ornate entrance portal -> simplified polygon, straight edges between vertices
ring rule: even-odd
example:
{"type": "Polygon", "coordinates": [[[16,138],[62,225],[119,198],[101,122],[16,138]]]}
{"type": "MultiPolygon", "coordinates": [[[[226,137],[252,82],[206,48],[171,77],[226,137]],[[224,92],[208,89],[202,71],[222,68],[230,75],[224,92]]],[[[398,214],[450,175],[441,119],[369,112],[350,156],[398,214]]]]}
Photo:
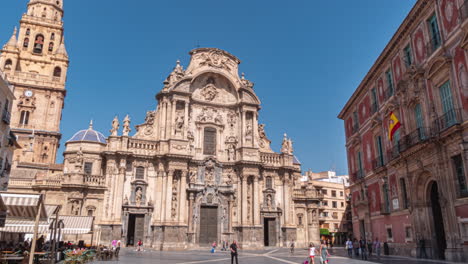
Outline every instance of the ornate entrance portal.
{"type": "Polygon", "coordinates": [[[276,218],[264,218],[264,245],[267,246],[276,246],[276,236],[277,238],[276,229],[276,218]]]}
{"type": "Polygon", "coordinates": [[[140,238],[143,242],[144,238],[144,215],[142,214],[130,214],[129,217],[128,227],[127,234],[127,246],[130,245],[135,246],[140,238]]]}
{"type": "Polygon", "coordinates": [[[200,237],[199,239],[200,245],[211,245],[214,241],[218,241],[218,216],[217,211],[218,213],[218,207],[212,206],[202,206],[200,212],[200,237]]]}

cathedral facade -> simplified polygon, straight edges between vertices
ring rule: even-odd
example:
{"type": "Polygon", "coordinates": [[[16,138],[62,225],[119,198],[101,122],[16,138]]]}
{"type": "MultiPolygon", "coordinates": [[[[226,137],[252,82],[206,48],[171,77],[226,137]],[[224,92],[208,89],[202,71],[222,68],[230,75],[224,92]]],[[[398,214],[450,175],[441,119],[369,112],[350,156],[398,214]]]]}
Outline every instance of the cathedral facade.
{"type": "Polygon", "coordinates": [[[63,42],[62,1],[31,0],[26,14],[22,16],[20,31],[15,33],[1,51],[0,65],[15,88],[16,99],[13,105],[12,125],[22,148],[15,153],[10,188],[11,192],[40,192],[46,195],[46,204],[58,204],[62,206],[61,215],[94,216],[93,233],[78,237],[94,244],[107,244],[114,239],[121,239],[124,245],[133,246],[140,239],[148,246],[158,249],[177,249],[207,245],[224,240],[238,240],[244,247],[259,248],[266,246],[286,246],[294,239],[298,246],[319,241],[319,205],[322,195],[312,184],[299,181],[301,174],[300,164],[293,154],[292,140],[285,135],[280,153],[273,152],[263,126],[258,121],[260,102],[255,93],[253,83],[238,74],[240,60],[226,51],[213,48],[199,48],[190,52],[191,60],[186,70],[178,63],[164,83],[162,90],[156,96],[157,108],[146,113],[145,123],[132,127],[130,117],[113,119],[109,137],[94,130],[91,123],[89,128],[78,132],[65,143],[64,164],[55,164],[56,153],[61,136],[59,128],[64,97],[68,56],[63,42]]]}

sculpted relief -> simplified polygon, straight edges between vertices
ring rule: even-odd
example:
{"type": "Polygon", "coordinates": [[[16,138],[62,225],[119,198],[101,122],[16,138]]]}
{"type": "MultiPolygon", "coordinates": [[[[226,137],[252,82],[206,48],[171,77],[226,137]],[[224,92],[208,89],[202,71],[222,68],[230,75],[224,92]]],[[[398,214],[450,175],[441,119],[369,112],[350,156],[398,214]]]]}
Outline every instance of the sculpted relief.
{"type": "Polygon", "coordinates": [[[222,76],[217,74],[205,74],[196,78],[193,82],[191,86],[192,98],[197,101],[211,103],[221,105],[231,105],[236,103],[237,101],[236,95],[237,93],[233,87],[229,80],[222,76]]]}

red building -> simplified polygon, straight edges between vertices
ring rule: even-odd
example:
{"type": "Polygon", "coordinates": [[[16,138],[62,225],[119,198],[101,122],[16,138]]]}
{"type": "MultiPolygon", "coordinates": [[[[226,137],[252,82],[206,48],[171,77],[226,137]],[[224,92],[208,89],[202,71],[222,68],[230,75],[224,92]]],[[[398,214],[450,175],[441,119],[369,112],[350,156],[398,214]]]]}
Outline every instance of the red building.
{"type": "Polygon", "coordinates": [[[419,0],[410,12],[343,109],[338,117],[344,121],[351,188],[354,235],[373,239],[378,238],[389,245],[390,254],[418,256],[425,251],[430,258],[435,258],[468,262],[468,190],[466,173],[468,166],[468,1],[456,0],[419,0]],[[389,136],[390,116],[393,112],[401,125],[390,140],[389,136]]]}

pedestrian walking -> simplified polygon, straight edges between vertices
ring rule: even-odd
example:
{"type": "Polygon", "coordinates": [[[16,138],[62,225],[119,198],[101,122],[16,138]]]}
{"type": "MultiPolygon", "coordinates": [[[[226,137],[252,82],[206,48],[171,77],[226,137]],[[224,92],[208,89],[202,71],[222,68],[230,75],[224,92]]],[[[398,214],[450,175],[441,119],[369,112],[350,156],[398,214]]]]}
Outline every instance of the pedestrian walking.
{"type": "Polygon", "coordinates": [[[137,243],[137,251],[143,251],[143,247],[142,249],[143,243],[141,239],[139,239],[137,243]]]}
{"type": "Polygon", "coordinates": [[[353,243],[349,237],[347,241],[346,240],[346,244],[345,246],[348,253],[348,257],[352,258],[353,252],[353,243]]]}
{"type": "Polygon", "coordinates": [[[361,237],[361,240],[359,241],[360,247],[360,252],[362,261],[363,260],[367,260],[367,245],[366,240],[361,237]]]}
{"type": "Polygon", "coordinates": [[[235,263],[234,262],[234,257],[236,261],[236,264],[238,264],[238,246],[236,241],[234,240],[232,244],[230,245],[231,255],[231,264],[235,263]]]}
{"type": "Polygon", "coordinates": [[[359,257],[359,246],[360,248],[358,240],[355,238],[354,237],[353,246],[355,257],[359,257]]]}
{"type": "Polygon", "coordinates": [[[211,251],[211,253],[215,253],[216,249],[216,245],[217,246],[215,241],[213,241],[211,251]]]}
{"type": "Polygon", "coordinates": [[[315,264],[315,256],[317,251],[313,243],[310,243],[309,246],[309,256],[308,261],[309,259],[309,264],[315,264]]]}
{"type": "Polygon", "coordinates": [[[115,256],[118,258],[119,256],[119,254],[121,246],[121,240],[118,240],[116,244],[115,256]]]}
{"type": "Polygon", "coordinates": [[[328,258],[330,255],[328,251],[328,246],[324,243],[326,242],[322,242],[322,245],[320,247],[320,255],[322,264],[328,264],[328,258]]]}
{"type": "Polygon", "coordinates": [[[378,259],[380,259],[381,251],[381,243],[380,243],[378,238],[375,238],[374,245],[374,249],[378,259]]]}
{"type": "Polygon", "coordinates": [[[295,241],[293,239],[290,244],[290,254],[294,254],[295,245],[295,241]]]}
{"type": "Polygon", "coordinates": [[[373,250],[373,244],[370,238],[367,243],[368,255],[369,259],[372,255],[373,250]]]}

